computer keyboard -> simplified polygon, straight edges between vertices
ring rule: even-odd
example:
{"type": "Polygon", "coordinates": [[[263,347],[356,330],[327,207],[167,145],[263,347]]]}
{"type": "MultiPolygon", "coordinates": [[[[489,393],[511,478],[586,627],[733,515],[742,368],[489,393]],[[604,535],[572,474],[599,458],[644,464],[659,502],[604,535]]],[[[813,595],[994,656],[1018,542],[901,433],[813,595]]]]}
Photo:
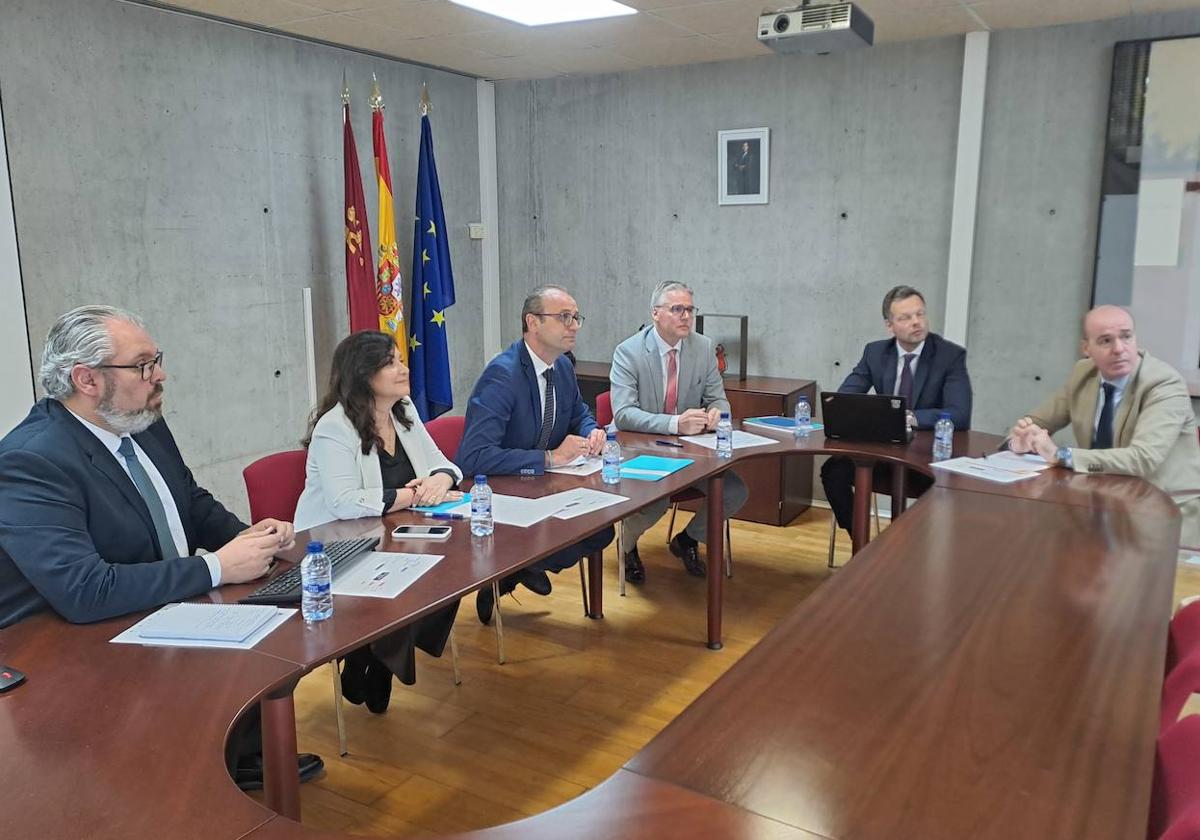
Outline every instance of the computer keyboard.
{"type": "MultiPolygon", "coordinates": [[[[266,604],[279,605],[300,603],[302,594],[300,564],[296,564],[277,576],[249,595],[239,600],[241,604],[266,604]]],[[[380,537],[361,537],[351,539],[337,540],[325,544],[324,552],[329,559],[334,572],[363,553],[376,547],[380,541],[380,537]]]]}

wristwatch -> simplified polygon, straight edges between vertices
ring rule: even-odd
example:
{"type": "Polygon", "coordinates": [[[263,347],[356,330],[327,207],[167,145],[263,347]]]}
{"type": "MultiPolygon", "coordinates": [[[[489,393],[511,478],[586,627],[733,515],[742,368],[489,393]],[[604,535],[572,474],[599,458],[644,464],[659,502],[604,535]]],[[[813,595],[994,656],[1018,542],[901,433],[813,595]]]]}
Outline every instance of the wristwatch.
{"type": "Polygon", "coordinates": [[[1073,463],[1072,450],[1067,447],[1059,447],[1056,451],[1055,456],[1060,465],[1073,470],[1073,463]]]}

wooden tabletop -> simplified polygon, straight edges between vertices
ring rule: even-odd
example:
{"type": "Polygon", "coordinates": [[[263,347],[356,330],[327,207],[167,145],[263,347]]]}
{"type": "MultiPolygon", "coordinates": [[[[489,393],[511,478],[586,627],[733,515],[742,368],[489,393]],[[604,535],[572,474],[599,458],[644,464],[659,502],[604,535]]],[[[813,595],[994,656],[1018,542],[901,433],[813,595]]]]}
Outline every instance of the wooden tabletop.
{"type": "MultiPolygon", "coordinates": [[[[1144,836],[1179,523],[1177,509],[1162,493],[1133,478],[1070,475],[1061,470],[1003,487],[929,469],[926,439],[892,448],[782,437],[775,445],[736,452],[732,463],[769,454],[848,454],[888,460],[934,474],[938,485],[802,604],[609,781],[545,815],[464,836],[475,838],[908,838],[1120,838],[1144,836]]],[[[326,837],[273,814],[238,791],[224,769],[222,748],[234,718],[271,689],[285,689],[307,670],[590,533],[648,502],[730,466],[697,447],[693,466],[660,482],[623,481],[616,489],[630,501],[575,520],[553,520],[519,531],[498,525],[494,538],[474,541],[458,521],[439,568],[395,600],[339,598],[335,620],[311,629],[290,621],[249,652],[118,646],[107,642],[138,615],[80,627],[45,614],[0,631],[0,658],[30,673],[28,683],[0,697],[1,785],[11,837],[326,837]]],[[[602,486],[596,477],[497,480],[497,492],[538,496],[571,486],[602,486]]],[[[325,538],[389,530],[412,513],[319,528],[325,538]]],[[[995,440],[961,433],[955,447],[974,455],[995,440]]],[[[629,437],[626,448],[668,454],[643,438],[629,437]]],[[[429,550],[386,538],[383,549],[429,550]]],[[[241,590],[229,586],[215,596],[235,599],[241,590]]]]}

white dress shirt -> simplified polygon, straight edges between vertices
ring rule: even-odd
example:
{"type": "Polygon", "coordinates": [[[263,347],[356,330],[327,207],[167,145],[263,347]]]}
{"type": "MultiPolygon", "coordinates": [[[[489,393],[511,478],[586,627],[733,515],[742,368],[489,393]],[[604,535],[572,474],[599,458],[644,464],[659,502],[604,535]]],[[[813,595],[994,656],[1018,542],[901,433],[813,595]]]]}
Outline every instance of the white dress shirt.
{"type": "MultiPolygon", "coordinates": [[[[540,406],[543,418],[545,413],[546,387],[547,383],[543,373],[553,366],[546,364],[542,358],[525,342],[525,346],[531,358],[535,371],[535,377],[538,386],[540,399],[540,406]]],[[[557,394],[556,393],[555,416],[557,416],[558,408],[557,394]]]]}
{"type": "MultiPolygon", "coordinates": [[[[680,351],[682,339],[673,346],[666,342],[656,328],[651,328],[660,355],[664,400],[668,384],[668,353],[672,350],[680,351]]],[[[669,417],[669,434],[678,434],[678,414],[669,417]]],[[[680,353],[676,353],[676,365],[677,381],[679,371],[680,353]]],[[[677,382],[677,395],[678,393],[678,381],[677,382]]],[[[678,400],[676,409],[678,412],[678,400]]]]}
{"type": "MultiPolygon", "coordinates": [[[[166,517],[167,523],[179,557],[189,557],[189,548],[186,535],[178,509],[168,486],[152,460],[131,436],[134,452],[150,479],[162,503],[166,517]]],[[[117,462],[133,481],[125,458],[118,451],[121,444],[121,437],[90,422],[72,411],[73,416],[101,442],[113,455],[117,462]]],[[[218,556],[214,553],[207,553],[202,556],[208,566],[213,587],[220,586],[221,570],[218,556]]]]}
{"type": "Polygon", "coordinates": [[[901,378],[905,361],[904,356],[910,353],[915,356],[911,361],[911,370],[914,377],[914,385],[915,383],[915,369],[919,361],[925,342],[923,341],[910,351],[906,351],[897,340],[895,343],[898,354],[895,382],[893,391],[893,395],[899,395],[900,389],[901,378]]]}

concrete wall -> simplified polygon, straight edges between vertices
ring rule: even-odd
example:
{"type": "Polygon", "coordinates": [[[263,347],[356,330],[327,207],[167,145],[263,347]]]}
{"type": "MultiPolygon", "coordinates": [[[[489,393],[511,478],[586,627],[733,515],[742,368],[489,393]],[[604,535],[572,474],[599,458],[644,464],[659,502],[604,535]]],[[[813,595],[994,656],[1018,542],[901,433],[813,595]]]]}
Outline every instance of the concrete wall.
{"type": "MultiPolygon", "coordinates": [[[[790,56],[587,78],[498,84],[503,329],[514,335],[523,292],[536,282],[561,281],[573,287],[589,319],[580,337],[579,358],[608,359],[614,345],[648,319],[647,294],[658,280],[677,277],[695,286],[702,309],[750,315],[750,372],[816,378],[822,387],[836,386],[867,340],[884,336],[878,305],[885,289],[903,281],[925,290],[935,328],[940,328],[944,302],[963,40],[958,36],[822,57],[790,56]],[[717,207],[715,133],[722,128],[771,127],[771,202],[768,206],[717,207]]],[[[1200,10],[1090,24],[994,33],[991,48],[969,336],[969,361],[976,392],[975,428],[998,432],[1063,378],[1076,353],[1077,318],[1088,303],[1112,44],[1121,39],[1200,32],[1200,10]]]]}
{"type": "Polygon", "coordinates": [[[435,104],[434,131],[457,283],[458,304],[450,313],[451,354],[456,364],[455,394],[463,401],[480,368],[480,262],[477,245],[467,240],[466,224],[479,216],[475,81],[467,78],[113,0],[1,0],[0,73],[32,354],[38,359],[45,333],[60,312],[84,302],[110,302],[142,313],[166,353],[168,419],[196,477],[239,513],[247,513],[240,471],[261,454],[296,446],[308,413],[301,288],[313,287],[320,383],[324,383],[333,346],[347,331],[343,246],[342,120],[339,96],[344,68],[354,90],[353,116],[372,229],[376,218],[368,94],[372,72],[377,72],[385,99],[402,271],[409,275],[419,124],[416,107],[422,81],[427,81],[435,104]]]}

